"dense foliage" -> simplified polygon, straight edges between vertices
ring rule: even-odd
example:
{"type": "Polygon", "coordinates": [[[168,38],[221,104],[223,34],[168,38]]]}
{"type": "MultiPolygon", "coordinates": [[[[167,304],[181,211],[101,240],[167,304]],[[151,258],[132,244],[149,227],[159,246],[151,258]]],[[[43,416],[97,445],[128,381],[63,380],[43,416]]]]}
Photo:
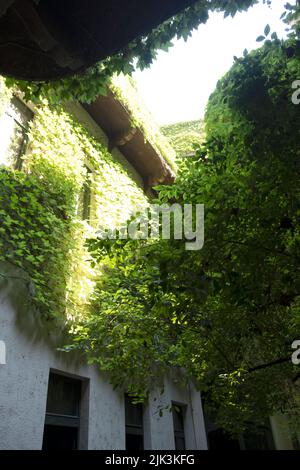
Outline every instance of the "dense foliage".
{"type": "Polygon", "coordinates": [[[0,217],[1,222],[0,235],[0,260],[10,262],[28,275],[24,279],[28,285],[33,305],[37,307],[41,315],[45,318],[55,317],[61,320],[66,308],[65,299],[67,280],[66,274],[70,266],[68,254],[72,247],[72,226],[68,217],[69,211],[67,187],[63,188],[55,186],[34,176],[27,176],[20,172],[13,172],[1,169],[0,174],[0,200],[1,204],[0,217]]]}
{"type": "MultiPolygon", "coordinates": [[[[37,309],[51,318],[67,312],[71,325],[72,342],[66,350],[79,349],[111,376],[113,382],[144,398],[171,368],[182,372],[183,381],[192,378],[205,395],[207,405],[216,415],[218,422],[231,431],[239,432],[246,423],[262,421],[275,411],[282,410],[297,415],[299,405],[294,398],[298,371],[291,363],[291,343],[299,334],[299,272],[299,110],[291,101],[293,81],[299,79],[299,42],[292,40],[283,44],[274,37],[262,49],[237,60],[230,72],[220,82],[209,103],[206,118],[206,140],[197,150],[194,158],[182,160],[176,185],[159,189],[160,202],[205,203],[205,247],[199,252],[186,252],[184,241],[100,241],[91,237],[88,256],[84,243],[95,223],[109,228],[115,221],[111,208],[117,203],[124,221],[133,206],[143,208],[147,202],[141,190],[102,145],[62,108],[49,106],[45,101],[37,110],[31,130],[31,142],[24,163],[24,173],[1,169],[1,261],[9,261],[27,272],[31,281],[31,290],[37,309]],[[95,203],[90,227],[79,221],[76,212],[78,197],[86,176],[85,163],[90,163],[94,169],[93,185],[95,203]]],[[[26,99],[43,100],[46,95],[52,103],[74,99],[89,101],[102,91],[115,71],[131,71],[136,57],[141,68],[151,63],[158,48],[167,47],[174,36],[187,38],[194,27],[208,19],[208,12],[217,9],[231,15],[254,4],[255,0],[201,0],[188,10],[163,24],[145,38],[139,38],[118,54],[99,64],[84,75],[54,83],[29,83],[8,81],[8,85],[18,85],[26,99]]],[[[10,95],[6,89],[3,104],[10,95]]]]}
{"type": "MultiPolygon", "coordinates": [[[[29,144],[23,157],[22,172],[1,166],[0,173],[0,218],[1,222],[0,235],[0,261],[8,262],[26,273],[25,281],[30,285],[30,300],[42,318],[55,319],[61,326],[66,326],[66,321],[80,317],[89,309],[89,298],[94,286],[94,279],[100,275],[101,268],[92,268],[85,245],[86,237],[92,237],[98,227],[108,228],[127,219],[134,209],[143,208],[147,203],[146,197],[131,173],[120,162],[117,150],[110,154],[105,145],[105,140],[95,139],[78,119],[61,106],[51,106],[45,101],[40,105],[35,107],[34,117],[29,130],[29,144]],[[87,168],[92,168],[92,176],[89,183],[92,195],[89,222],[82,220],[79,210],[79,198],[87,178],[87,168]]],[[[5,110],[10,98],[10,93],[3,85],[0,96],[5,110]]]]}
{"type": "Polygon", "coordinates": [[[205,247],[199,252],[186,252],[184,241],[90,241],[90,251],[96,261],[103,263],[106,255],[107,268],[95,291],[91,315],[79,324],[75,333],[73,347],[83,349],[91,360],[110,372],[115,385],[125,384],[131,391],[143,397],[172,366],[185,371],[185,378],[193,377],[199,388],[205,392],[206,404],[219,423],[232,432],[240,432],[250,421],[257,424],[279,409],[297,417],[300,409],[296,397],[298,371],[291,361],[291,344],[299,334],[300,323],[299,222],[300,209],[299,186],[299,139],[300,119],[299,108],[292,103],[292,83],[300,74],[300,50],[298,41],[291,40],[284,44],[277,40],[265,44],[263,48],[238,59],[230,71],[219,83],[209,102],[206,117],[206,142],[199,146],[195,158],[183,159],[175,186],[160,187],[160,202],[205,203],[205,247]]]}
{"type": "Polygon", "coordinates": [[[176,152],[177,158],[180,158],[192,155],[195,153],[195,144],[199,144],[204,138],[203,121],[199,120],[190,121],[167,125],[161,128],[162,133],[166,136],[176,152]]]}
{"type": "MultiPolygon", "coordinates": [[[[127,45],[125,49],[97,64],[83,74],[56,81],[31,83],[7,79],[7,86],[16,85],[25,93],[25,98],[35,101],[45,97],[53,103],[58,103],[62,101],[75,100],[90,102],[100,93],[105,93],[112,74],[122,72],[126,74],[131,73],[135,67],[142,69],[150,65],[154,60],[159,49],[168,50],[172,45],[173,38],[182,38],[186,40],[199,25],[208,21],[210,11],[223,11],[225,16],[234,16],[238,11],[242,11],[257,3],[259,0],[198,0],[194,4],[160,25],[145,36],[139,37],[127,45]]],[[[269,4],[271,0],[263,0],[269,4]]]]}

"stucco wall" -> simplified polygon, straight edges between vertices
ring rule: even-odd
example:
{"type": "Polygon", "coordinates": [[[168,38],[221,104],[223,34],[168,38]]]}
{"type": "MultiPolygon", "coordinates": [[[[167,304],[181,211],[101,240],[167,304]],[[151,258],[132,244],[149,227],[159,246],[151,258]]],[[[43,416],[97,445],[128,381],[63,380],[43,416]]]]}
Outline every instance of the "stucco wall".
{"type": "Polygon", "coordinates": [[[32,313],[23,307],[26,302],[26,289],[22,287],[22,282],[11,281],[3,283],[0,293],[0,335],[6,346],[6,365],[0,366],[0,449],[40,449],[42,445],[43,431],[46,406],[48,379],[50,369],[54,369],[81,377],[89,379],[89,406],[88,447],[92,449],[109,449],[113,447],[120,449],[125,446],[123,398],[121,394],[114,392],[108,381],[98,373],[95,367],[89,367],[68,354],[55,352],[55,342],[50,335],[45,334],[46,325],[39,325],[38,320],[34,326],[35,319],[32,313]]]}
{"type": "Polygon", "coordinates": [[[184,417],[184,425],[186,449],[190,450],[195,449],[207,449],[207,444],[200,393],[196,391],[192,384],[183,389],[177,385],[177,387],[169,377],[165,382],[164,392],[162,396],[154,391],[150,396],[149,403],[144,412],[144,424],[150,428],[151,432],[146,433],[145,448],[159,450],[175,448],[175,443],[173,429],[173,419],[172,414],[167,408],[172,403],[182,405],[185,410],[184,417]],[[159,416],[159,408],[166,408],[163,412],[162,416],[159,416]]]}
{"type": "MultiPolygon", "coordinates": [[[[46,325],[39,322],[38,318],[28,307],[27,288],[23,280],[1,278],[0,287],[0,340],[4,341],[6,346],[6,365],[0,365],[0,449],[41,449],[42,443],[49,373],[51,369],[81,377],[89,380],[84,399],[85,406],[84,417],[86,431],[81,447],[91,449],[125,449],[125,417],[123,393],[114,391],[107,378],[99,373],[95,367],[86,365],[72,354],[56,351],[59,341],[59,333],[46,333],[52,330],[46,325]]],[[[193,388],[182,390],[169,379],[166,381],[164,395],[154,392],[144,410],[145,449],[174,449],[174,440],[172,414],[166,410],[160,418],[157,407],[159,404],[168,405],[173,401],[187,406],[185,420],[186,445],[188,449],[206,449],[206,440],[201,405],[200,395],[193,388]]],[[[7,265],[1,265],[0,270],[9,276],[22,277],[22,274],[9,269],[7,265]]]]}

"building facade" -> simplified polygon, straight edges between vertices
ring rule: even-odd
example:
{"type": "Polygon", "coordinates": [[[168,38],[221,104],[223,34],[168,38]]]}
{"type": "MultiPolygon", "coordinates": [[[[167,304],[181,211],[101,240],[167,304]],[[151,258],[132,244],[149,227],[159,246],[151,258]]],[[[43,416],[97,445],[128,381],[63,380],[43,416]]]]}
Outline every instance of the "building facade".
{"type": "MultiPolygon", "coordinates": [[[[163,391],[154,388],[145,404],[134,404],[124,390],[113,388],[108,377],[94,365],[88,365],[82,356],[75,352],[67,353],[61,350],[66,341],[63,329],[53,325],[50,314],[47,319],[47,305],[54,312],[59,309],[52,298],[41,301],[46,311],[43,316],[32,304],[32,297],[39,295],[24,268],[26,258],[39,283],[38,273],[49,267],[42,254],[37,255],[38,263],[36,267],[18,237],[18,227],[23,227],[22,215],[29,203],[24,195],[14,204],[14,194],[8,195],[9,207],[5,206],[5,187],[0,190],[2,227],[16,240],[5,241],[2,230],[0,268],[0,449],[91,449],[120,450],[203,449],[218,447],[218,431],[203,415],[201,396],[192,383],[185,387],[171,374],[165,377],[163,391]],[[18,258],[9,258],[9,250],[19,252],[18,258]]],[[[71,274],[66,314],[72,317],[83,313],[93,286],[94,274],[84,247],[84,240],[95,232],[100,221],[106,227],[126,221],[132,212],[147,205],[153,193],[152,185],[173,182],[175,167],[172,161],[174,151],[151,124],[149,132],[145,123],[137,124],[121,91],[119,79],[106,96],[100,97],[89,105],[70,103],[61,108],[53,107],[46,103],[36,106],[26,103],[20,95],[11,93],[3,84],[0,94],[0,171],[34,176],[40,181],[50,180],[49,187],[56,198],[60,182],[65,182],[76,200],[74,215],[74,242],[80,262],[70,268],[71,274]],[[70,309],[69,304],[78,306],[76,314],[70,309]]],[[[293,448],[293,444],[279,419],[272,418],[272,445],[278,449],[293,448]]],[[[51,210],[57,224],[69,217],[55,202],[51,210]]],[[[61,265],[49,266],[58,277],[66,259],[61,265]]],[[[240,441],[234,448],[246,448],[245,442],[240,441]]],[[[57,292],[57,300],[61,294],[58,286],[51,289],[57,292]]],[[[127,91],[131,84],[125,80],[127,91]]],[[[19,180],[19,186],[26,182],[19,180]]]]}
{"type": "Polygon", "coordinates": [[[164,394],[154,390],[146,405],[133,405],[123,391],[115,391],[106,376],[100,373],[96,366],[88,366],[78,356],[57,351],[57,339],[46,333],[42,325],[38,326],[36,319],[26,312],[26,319],[22,308],[27,292],[21,282],[10,280],[1,291],[1,336],[6,346],[6,364],[0,366],[0,449],[94,449],[127,449],[131,450],[148,449],[206,449],[206,439],[200,395],[191,385],[189,389],[184,389],[177,385],[170,379],[166,379],[164,394]],[[166,410],[173,404],[177,404],[179,412],[166,410]],[[159,410],[162,408],[166,408],[160,417],[159,410]]]}
{"type": "MultiPolygon", "coordinates": [[[[0,335],[1,345],[0,384],[0,449],[176,449],[207,449],[207,444],[200,395],[192,385],[183,389],[171,376],[165,379],[164,392],[153,390],[146,404],[133,404],[131,398],[123,390],[114,390],[107,376],[99,371],[97,367],[88,365],[78,354],[58,351],[65,341],[63,333],[43,320],[30,303],[30,289],[24,279],[26,272],[2,256],[0,294],[0,335]]],[[[70,180],[80,180],[75,218],[81,228],[82,241],[97,228],[100,213],[107,226],[111,223],[114,210],[125,220],[134,208],[146,205],[151,194],[151,186],[157,183],[173,181],[173,169],[141,127],[132,126],[130,113],[123,102],[112,91],[89,106],[76,103],[66,105],[63,111],[52,108],[46,104],[38,107],[25,103],[21,96],[10,93],[2,84],[2,93],[0,157],[2,171],[22,171],[27,175],[34,173],[44,179],[47,166],[55,172],[60,166],[70,180]],[[79,126],[75,131],[68,119],[74,119],[79,126]]],[[[77,288],[77,301],[84,303],[88,295],[92,276],[87,260],[83,259],[82,265],[72,281],[77,288]]],[[[82,250],[82,258],[87,254],[82,250]]]]}

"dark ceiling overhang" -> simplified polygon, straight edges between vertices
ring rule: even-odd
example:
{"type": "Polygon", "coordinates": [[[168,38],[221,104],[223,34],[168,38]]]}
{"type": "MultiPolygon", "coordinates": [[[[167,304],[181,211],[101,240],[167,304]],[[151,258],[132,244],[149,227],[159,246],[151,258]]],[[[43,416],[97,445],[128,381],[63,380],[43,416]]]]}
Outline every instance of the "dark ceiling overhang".
{"type": "Polygon", "coordinates": [[[164,21],[194,3],[196,0],[0,0],[0,74],[26,80],[48,80],[62,78],[84,70],[95,63],[121,50],[132,40],[147,33],[164,21]]]}
{"type": "Polygon", "coordinates": [[[143,179],[145,189],[148,190],[152,187],[158,184],[170,184],[174,181],[175,175],[172,169],[164,159],[146,138],[143,132],[140,128],[132,126],[132,118],[129,112],[113,93],[110,89],[106,96],[100,96],[92,103],[83,105],[85,109],[106,134],[109,140],[108,149],[110,152],[114,148],[118,148],[127,160],[143,179]]]}

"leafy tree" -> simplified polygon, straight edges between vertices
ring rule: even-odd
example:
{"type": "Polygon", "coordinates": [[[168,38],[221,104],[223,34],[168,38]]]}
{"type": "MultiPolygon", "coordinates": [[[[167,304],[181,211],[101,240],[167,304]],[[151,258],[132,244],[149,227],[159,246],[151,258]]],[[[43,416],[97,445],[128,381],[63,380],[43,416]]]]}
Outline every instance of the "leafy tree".
{"type": "Polygon", "coordinates": [[[203,124],[202,120],[194,120],[196,121],[191,121],[176,123],[177,124],[166,125],[161,128],[162,133],[166,136],[171,143],[175,150],[178,158],[186,157],[192,155],[194,152],[194,144],[200,143],[200,141],[204,139],[203,124]]]}
{"type": "Polygon", "coordinates": [[[123,240],[110,241],[91,240],[89,248],[95,262],[105,263],[106,268],[95,292],[91,314],[75,329],[72,348],[84,349],[91,362],[97,362],[103,370],[109,371],[115,384],[125,386],[132,393],[144,398],[155,383],[162,383],[162,377],[172,369],[182,371],[182,380],[192,379],[205,394],[207,407],[215,416],[218,423],[231,432],[240,432],[250,422],[259,424],[274,412],[287,411],[297,418],[299,411],[297,388],[299,369],[291,363],[292,341],[299,337],[300,325],[300,255],[299,140],[300,118],[299,108],[292,103],[292,83],[300,74],[300,44],[294,38],[282,44],[278,39],[267,43],[259,50],[238,59],[227,75],[221,80],[209,101],[206,116],[206,142],[197,149],[195,157],[182,161],[176,184],[159,188],[159,202],[205,204],[205,244],[201,251],[186,251],[184,241],[176,240],[143,241],[123,240]]]}

